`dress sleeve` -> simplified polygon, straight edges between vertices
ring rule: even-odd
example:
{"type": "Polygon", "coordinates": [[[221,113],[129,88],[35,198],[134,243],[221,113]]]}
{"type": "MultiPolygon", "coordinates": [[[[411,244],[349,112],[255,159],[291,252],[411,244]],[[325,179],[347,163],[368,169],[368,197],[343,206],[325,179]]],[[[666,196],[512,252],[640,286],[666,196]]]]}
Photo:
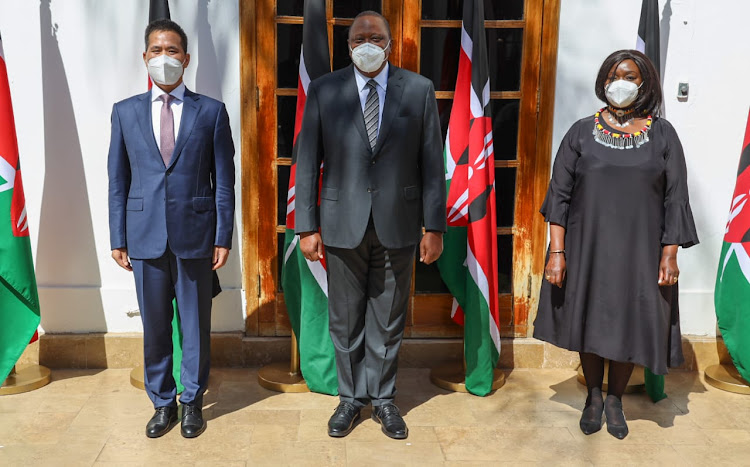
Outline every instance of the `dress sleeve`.
{"type": "Polygon", "coordinates": [[[568,131],[562,140],[553,165],[552,175],[547,193],[540,211],[546,222],[557,224],[566,227],[570,200],[576,178],[576,166],[580,153],[576,147],[576,125],[568,131]]]}
{"type": "Polygon", "coordinates": [[[665,132],[666,144],[666,165],[665,169],[666,183],[664,201],[664,226],[661,239],[662,245],[679,245],[685,248],[698,244],[699,242],[689,201],[686,164],[682,145],[674,129],[665,121],[667,128],[665,132]]]}

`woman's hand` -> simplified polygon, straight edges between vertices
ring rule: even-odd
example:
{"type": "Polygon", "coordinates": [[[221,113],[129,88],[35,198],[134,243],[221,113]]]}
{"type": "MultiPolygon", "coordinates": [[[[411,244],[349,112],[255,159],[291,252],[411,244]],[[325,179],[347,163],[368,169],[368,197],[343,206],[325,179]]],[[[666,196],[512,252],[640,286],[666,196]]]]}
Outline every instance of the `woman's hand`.
{"type": "Polygon", "coordinates": [[[566,264],[565,255],[561,253],[549,254],[549,259],[545,268],[545,279],[549,281],[552,284],[561,288],[566,274],[566,264]]]}
{"type": "Polygon", "coordinates": [[[659,269],[658,284],[661,286],[668,286],[673,285],[678,281],[679,273],[679,269],[677,265],[677,245],[665,245],[663,248],[659,269]]]}

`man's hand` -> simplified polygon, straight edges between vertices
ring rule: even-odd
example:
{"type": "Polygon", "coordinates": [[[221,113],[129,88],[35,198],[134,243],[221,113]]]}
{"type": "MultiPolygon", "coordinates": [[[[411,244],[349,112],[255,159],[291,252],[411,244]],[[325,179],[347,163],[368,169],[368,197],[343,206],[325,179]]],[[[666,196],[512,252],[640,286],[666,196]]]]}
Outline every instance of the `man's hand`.
{"type": "Polygon", "coordinates": [[[214,246],[212,262],[213,265],[212,270],[216,270],[222,267],[226,264],[228,257],[229,253],[229,249],[224,247],[218,246],[214,246]]]}
{"type": "Polygon", "coordinates": [[[324,258],[324,249],[322,239],[320,233],[316,232],[306,232],[300,234],[300,249],[307,260],[314,262],[324,258]]]}
{"type": "Polygon", "coordinates": [[[442,232],[426,232],[420,243],[420,262],[426,264],[430,264],[437,260],[443,251],[443,236],[442,232]]]}
{"type": "Polygon", "coordinates": [[[119,266],[128,271],[132,271],[132,266],[130,262],[128,257],[127,248],[121,248],[112,250],[112,257],[116,262],[119,266]]]}

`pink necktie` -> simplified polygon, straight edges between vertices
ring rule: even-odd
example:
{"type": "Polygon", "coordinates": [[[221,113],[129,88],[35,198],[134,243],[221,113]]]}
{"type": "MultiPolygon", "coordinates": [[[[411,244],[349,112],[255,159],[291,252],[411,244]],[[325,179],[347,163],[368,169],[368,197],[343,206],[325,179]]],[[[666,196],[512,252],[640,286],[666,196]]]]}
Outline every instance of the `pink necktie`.
{"type": "Polygon", "coordinates": [[[158,98],[163,101],[160,117],[160,151],[166,168],[168,167],[173,153],[175,144],[174,125],[173,113],[170,105],[172,100],[174,100],[174,96],[167,94],[163,94],[158,98]]]}

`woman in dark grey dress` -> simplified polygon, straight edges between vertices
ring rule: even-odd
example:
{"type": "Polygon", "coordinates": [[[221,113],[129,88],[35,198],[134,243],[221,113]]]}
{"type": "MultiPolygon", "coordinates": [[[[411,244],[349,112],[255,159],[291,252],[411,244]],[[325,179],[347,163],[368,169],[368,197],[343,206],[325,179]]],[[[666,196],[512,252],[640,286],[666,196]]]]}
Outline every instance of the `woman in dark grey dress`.
{"type": "Polygon", "coordinates": [[[682,361],[676,286],[679,273],[676,258],[678,246],[685,248],[698,243],[688,197],[686,166],[679,138],[670,123],[657,116],[663,100],[657,72],[646,56],[636,50],[624,50],[613,53],[605,60],[598,74],[594,91],[606,107],[574,124],[563,139],[555,160],[551,181],[541,212],[550,224],[550,245],[534,333],[536,338],[579,353],[588,388],[588,395],[580,423],[581,430],[588,435],[601,429],[603,412],[609,433],[621,440],[628,434],[621,398],[635,364],[646,366],[655,374],[666,374],[668,366],[678,366],[682,361]],[[604,358],[610,360],[607,398],[603,399],[604,358]]]}

